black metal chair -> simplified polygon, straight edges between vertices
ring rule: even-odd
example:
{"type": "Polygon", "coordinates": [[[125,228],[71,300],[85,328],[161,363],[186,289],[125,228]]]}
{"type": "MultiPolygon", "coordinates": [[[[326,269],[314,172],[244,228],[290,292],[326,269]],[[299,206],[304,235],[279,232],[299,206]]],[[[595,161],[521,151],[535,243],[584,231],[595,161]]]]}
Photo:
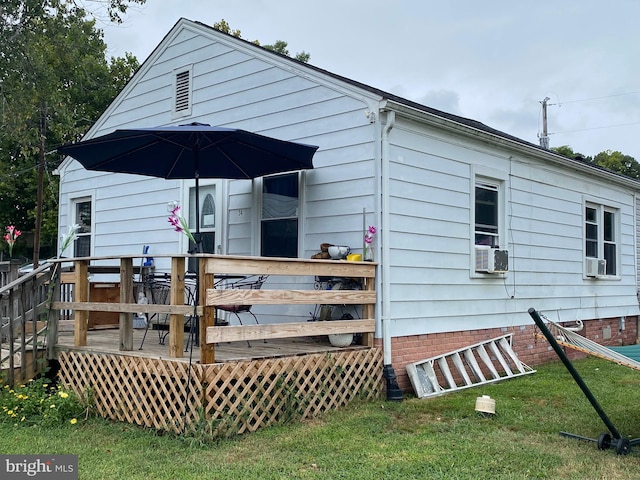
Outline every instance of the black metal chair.
{"type": "MultiPolygon", "coordinates": [[[[225,283],[223,288],[230,289],[259,290],[263,285],[268,277],[268,275],[253,275],[242,279],[234,281],[229,281],[225,283]]],[[[244,325],[242,321],[241,314],[248,313],[253,317],[257,325],[260,323],[254,313],[251,310],[253,305],[245,304],[234,304],[232,305],[216,305],[216,309],[227,312],[236,316],[240,325],[244,325]]],[[[251,346],[250,342],[247,342],[249,347],[251,346]]]]}
{"type": "MultiPolygon", "coordinates": [[[[151,304],[168,304],[169,295],[171,287],[169,281],[148,279],[143,285],[144,291],[151,304]]],[[[139,349],[142,350],[150,326],[158,331],[159,344],[163,344],[168,334],[168,314],[159,314],[155,313],[148,316],[147,324],[145,330],[139,349]]]]}

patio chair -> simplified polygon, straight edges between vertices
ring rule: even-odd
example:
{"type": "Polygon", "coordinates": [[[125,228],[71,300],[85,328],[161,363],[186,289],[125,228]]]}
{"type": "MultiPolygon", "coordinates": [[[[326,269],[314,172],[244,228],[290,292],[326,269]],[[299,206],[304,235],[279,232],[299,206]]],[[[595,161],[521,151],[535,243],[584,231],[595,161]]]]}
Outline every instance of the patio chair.
{"type": "MultiPolygon", "coordinates": [[[[257,290],[261,289],[268,276],[269,275],[254,275],[235,281],[226,282],[223,288],[232,289],[244,289],[257,290]]],[[[234,305],[217,305],[216,309],[230,313],[235,315],[240,325],[244,325],[242,321],[241,314],[248,313],[253,317],[257,325],[259,325],[259,321],[253,312],[251,311],[252,305],[242,304],[238,304],[234,305]]],[[[251,347],[251,343],[247,341],[248,346],[251,347]]]]}
{"type": "MultiPolygon", "coordinates": [[[[158,278],[150,278],[144,284],[144,290],[150,303],[166,305],[170,303],[171,282],[168,276],[165,275],[158,278]]],[[[170,315],[165,313],[161,314],[150,314],[139,349],[142,351],[149,327],[158,331],[158,341],[160,345],[164,345],[169,334],[169,319],[170,315]]],[[[194,315],[186,315],[184,325],[185,332],[189,332],[189,336],[186,343],[185,352],[192,341],[197,341],[197,322],[194,321],[194,315]]],[[[185,305],[192,305],[195,300],[195,283],[192,281],[185,281],[185,305]]]]}

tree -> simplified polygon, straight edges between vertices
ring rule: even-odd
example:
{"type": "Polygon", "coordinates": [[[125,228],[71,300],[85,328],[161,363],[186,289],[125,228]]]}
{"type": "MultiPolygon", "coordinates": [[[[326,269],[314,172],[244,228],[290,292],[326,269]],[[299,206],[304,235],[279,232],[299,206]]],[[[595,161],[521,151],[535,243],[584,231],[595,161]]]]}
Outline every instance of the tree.
{"type": "Polygon", "coordinates": [[[606,150],[599,153],[593,157],[585,156],[580,153],[574,152],[572,148],[567,145],[552,148],[553,151],[571,158],[582,160],[635,179],[640,179],[640,164],[635,158],[617,151],[606,150]]]}
{"type": "Polygon", "coordinates": [[[593,158],[583,155],[582,153],[574,152],[572,148],[567,145],[562,145],[564,146],[556,147],[552,148],[551,150],[570,158],[574,159],[585,160],[591,162],[593,158]]]}
{"type": "MultiPolygon", "coordinates": [[[[38,262],[40,242],[50,255],[54,254],[57,234],[57,201],[58,179],[50,173],[60,160],[53,152],[59,144],[79,139],[123,86],[138,66],[137,60],[131,55],[106,62],[106,49],[101,32],[95,26],[95,20],[88,18],[86,12],[72,0],[6,0],[0,7],[0,98],[2,127],[0,133],[0,225],[15,224],[20,230],[33,232],[34,246],[34,263],[38,262]]],[[[128,3],[144,3],[145,0],[111,0],[101,3],[116,22],[125,11],[128,3]]],[[[16,243],[16,253],[26,254],[26,242],[16,243]]]]}
{"type": "Polygon", "coordinates": [[[600,166],[632,178],[640,179],[640,164],[632,157],[617,151],[608,150],[598,153],[594,158],[592,162],[600,166]]]}
{"type": "MultiPolygon", "coordinates": [[[[237,38],[242,38],[240,29],[232,30],[229,24],[223,18],[221,21],[213,24],[213,28],[222,32],[233,36],[237,38]]],[[[282,40],[278,40],[272,44],[268,44],[262,45],[264,48],[286,56],[292,57],[287,49],[288,43],[282,40]]],[[[293,58],[304,63],[308,63],[310,57],[309,53],[303,51],[295,54],[293,58]]],[[[255,39],[252,43],[260,46],[260,42],[255,39]]]]}

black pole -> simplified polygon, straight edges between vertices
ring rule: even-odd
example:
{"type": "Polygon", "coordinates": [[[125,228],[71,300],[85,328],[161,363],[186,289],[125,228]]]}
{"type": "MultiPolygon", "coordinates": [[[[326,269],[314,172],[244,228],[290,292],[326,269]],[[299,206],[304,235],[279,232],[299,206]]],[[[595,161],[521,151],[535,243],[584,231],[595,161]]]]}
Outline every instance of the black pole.
{"type": "MultiPolygon", "coordinates": [[[[199,233],[200,235],[199,214],[199,180],[200,176],[199,167],[199,146],[200,138],[196,133],[196,137],[194,143],[194,166],[195,188],[195,193],[196,233],[198,236],[195,241],[200,242],[199,233]]],[[[196,252],[200,253],[200,249],[198,247],[196,252]]]]}
{"type": "Polygon", "coordinates": [[[612,435],[616,439],[620,439],[621,436],[582,379],[579,374],[570,361],[535,309],[531,308],[527,311],[534,321],[565,366],[574,379],[601,419],[612,435]]]}

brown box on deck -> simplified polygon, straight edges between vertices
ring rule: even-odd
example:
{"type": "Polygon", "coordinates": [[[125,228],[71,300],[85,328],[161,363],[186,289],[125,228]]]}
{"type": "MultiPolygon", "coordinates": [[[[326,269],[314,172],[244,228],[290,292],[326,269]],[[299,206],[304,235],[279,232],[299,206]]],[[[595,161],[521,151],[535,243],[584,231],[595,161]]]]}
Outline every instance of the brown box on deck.
{"type": "MultiPolygon", "coordinates": [[[[120,283],[90,283],[89,302],[95,302],[120,303],[120,283]]],[[[109,328],[116,328],[119,324],[119,313],[115,312],[89,312],[88,325],[88,329],[109,328]]]]}

